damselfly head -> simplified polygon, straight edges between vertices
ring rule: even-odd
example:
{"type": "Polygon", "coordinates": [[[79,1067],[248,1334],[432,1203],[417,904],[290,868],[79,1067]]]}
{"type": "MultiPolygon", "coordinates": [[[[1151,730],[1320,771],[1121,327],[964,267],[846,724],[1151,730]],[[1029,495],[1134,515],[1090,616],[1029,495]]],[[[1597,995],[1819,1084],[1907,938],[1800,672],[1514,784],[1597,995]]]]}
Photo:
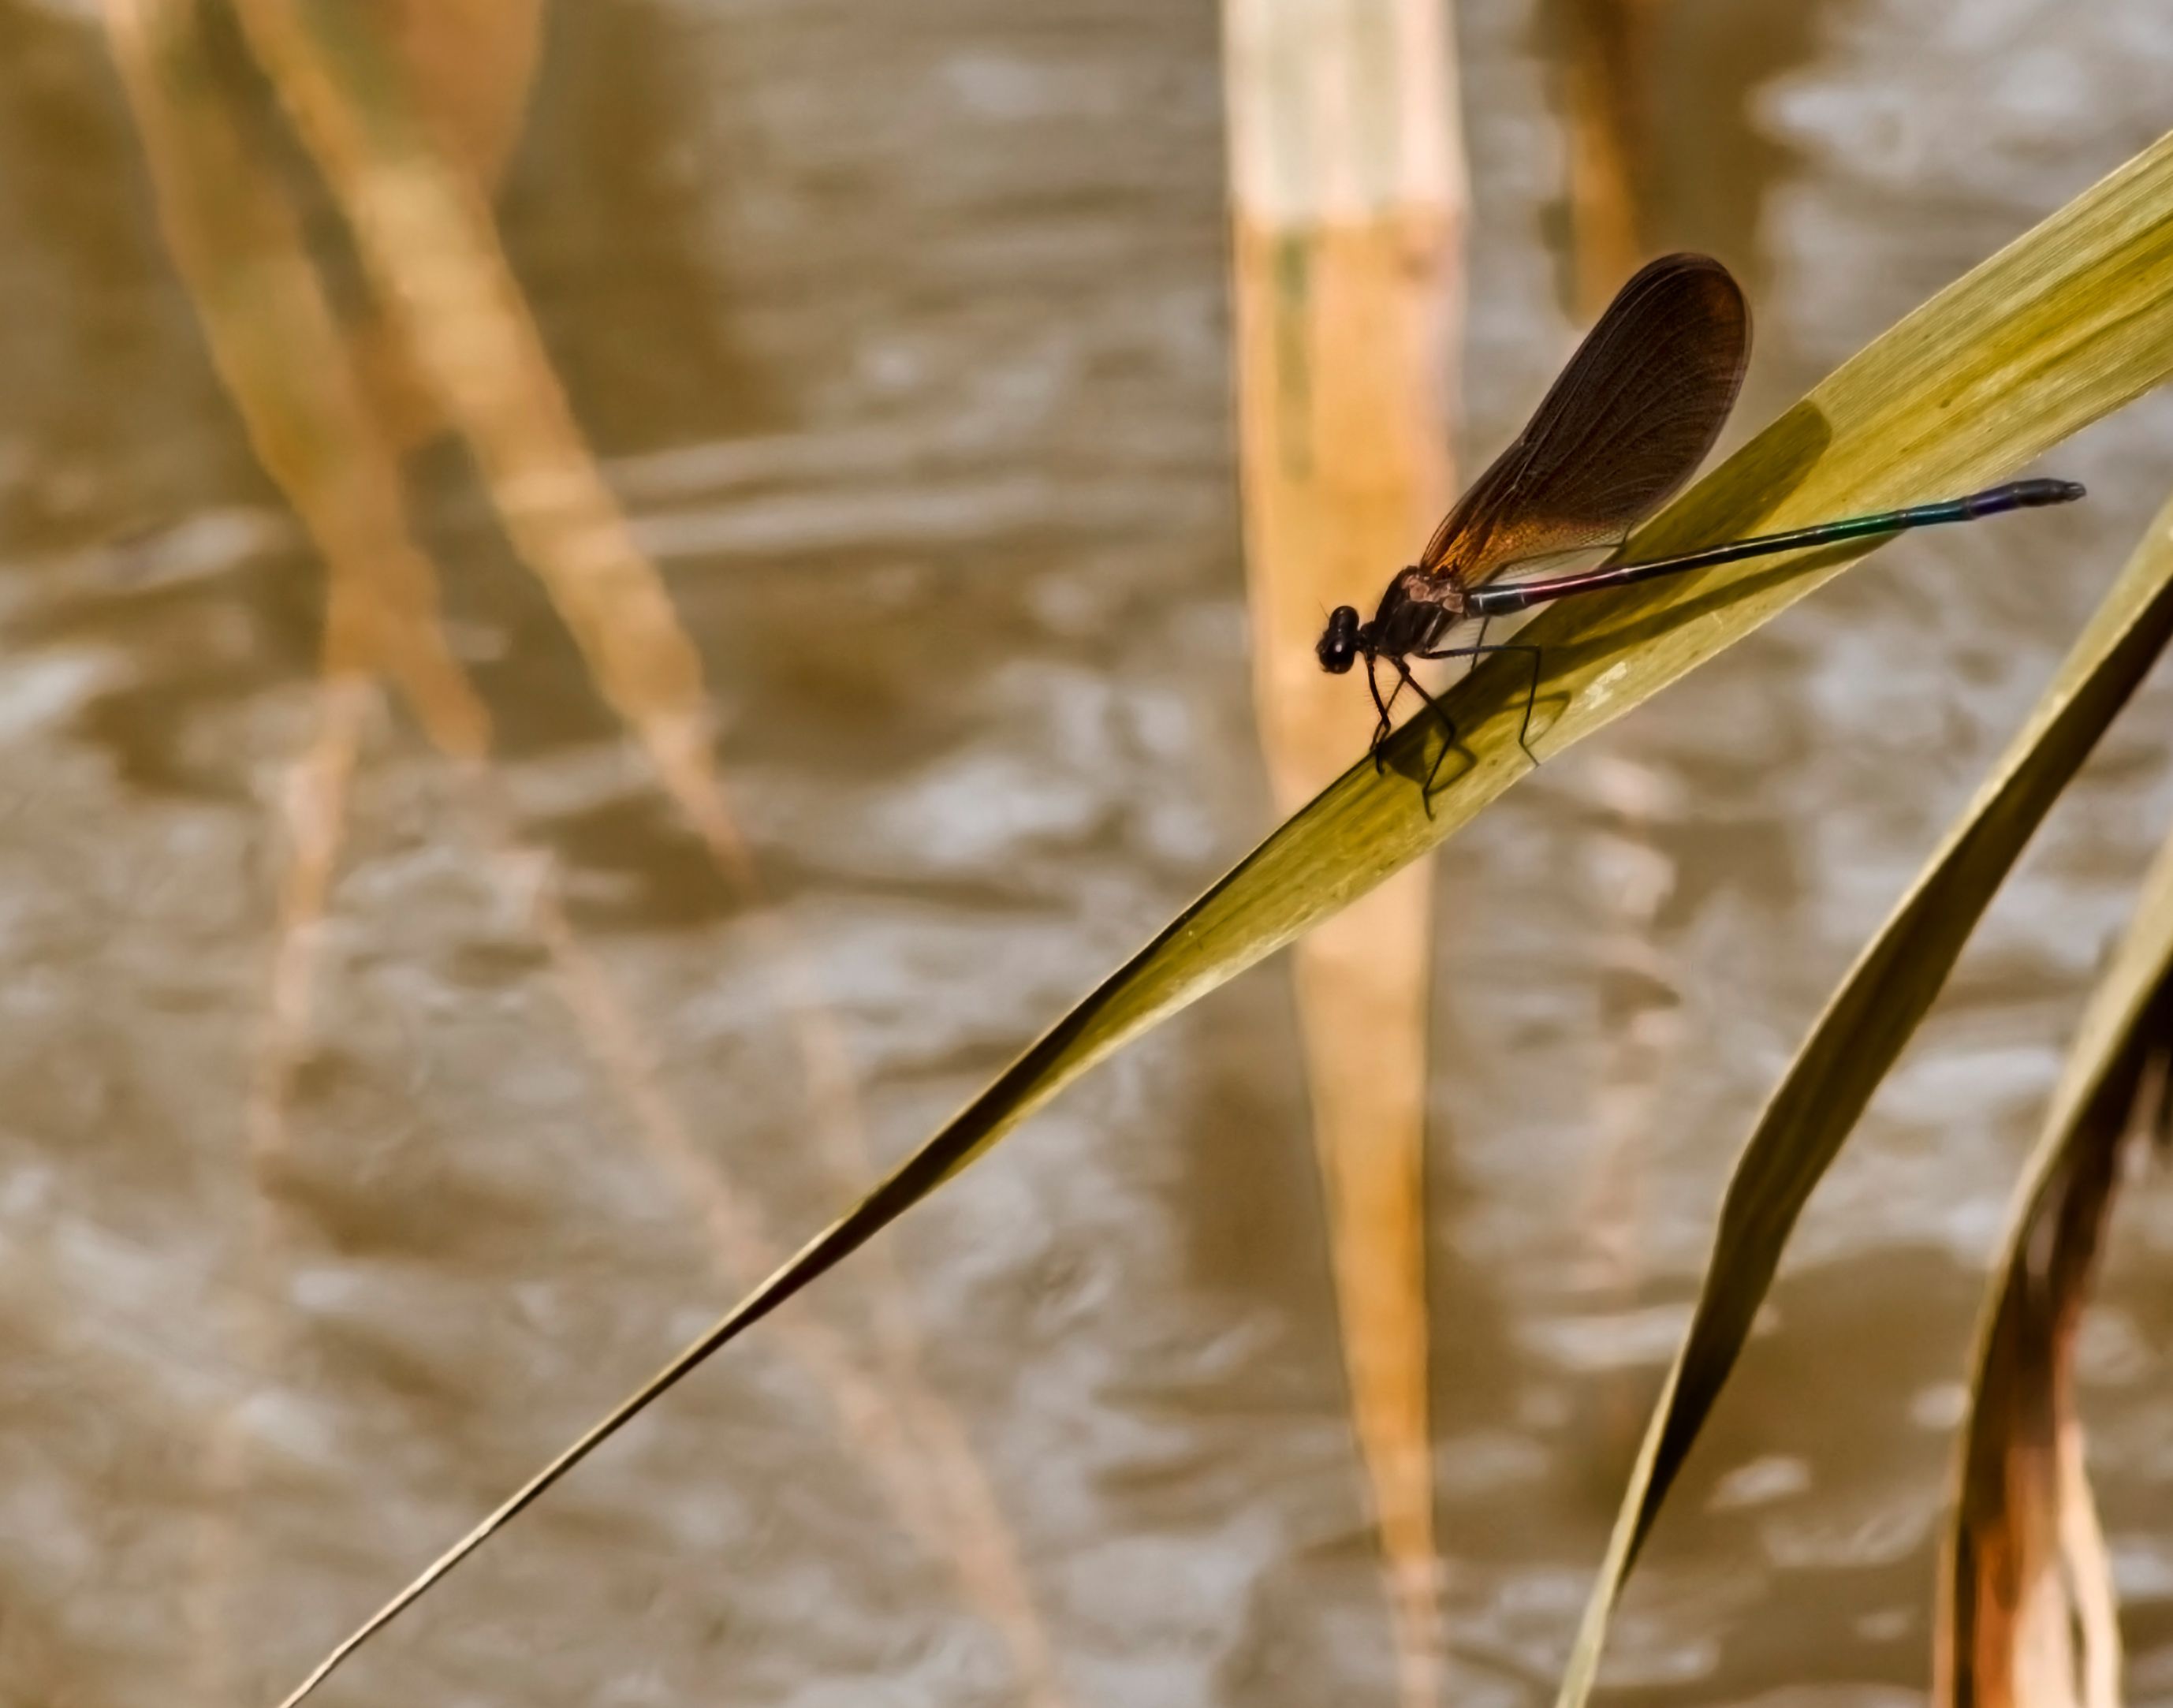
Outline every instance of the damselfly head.
{"type": "Polygon", "coordinates": [[[1326,627],[1315,650],[1323,670],[1332,674],[1344,674],[1351,669],[1359,649],[1360,618],[1356,608],[1348,605],[1336,607],[1330,614],[1326,627]]]}

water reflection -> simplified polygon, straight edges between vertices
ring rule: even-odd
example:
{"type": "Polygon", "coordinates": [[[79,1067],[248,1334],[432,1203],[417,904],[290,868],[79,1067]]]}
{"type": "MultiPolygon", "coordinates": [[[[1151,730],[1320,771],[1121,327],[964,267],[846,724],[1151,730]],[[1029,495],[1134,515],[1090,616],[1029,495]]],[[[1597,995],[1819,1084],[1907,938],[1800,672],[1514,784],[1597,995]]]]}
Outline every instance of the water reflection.
{"type": "MultiPolygon", "coordinates": [[[[315,929],[314,1010],[294,1043],[278,1263],[256,1263],[245,1113],[256,1084],[291,810],[284,792],[318,726],[326,579],[257,468],[202,352],[104,46],[63,12],[0,4],[0,736],[13,835],[0,837],[0,1318],[10,1417],[0,1497],[0,1678],[24,1699],[164,1700],[206,1641],[176,1587],[202,1571],[207,1519],[235,1539],[221,1619],[241,1699],[267,1699],[421,1560],[652,1366],[727,1291],[712,1226],[565,999],[534,896],[404,714],[357,720],[347,841],[315,929]],[[219,1511],[208,1511],[206,1444],[231,1414],[249,1474],[219,1511]],[[242,1324],[280,1325],[275,1373],[262,1375],[242,1324]]],[[[636,538],[664,566],[715,694],[720,757],[765,886],[862,1086],[875,1149],[894,1154],[1241,849],[1265,822],[1243,673],[1224,323],[1214,18],[1200,9],[1070,0],[1030,21],[943,0],[895,15],[801,3],[563,9],[503,207],[509,247],[636,538]]],[[[1559,1664],[1658,1366],[1701,1261],[1728,1148],[1844,963],[2025,706],[2158,499],[2164,411],[2154,402],[2084,436],[2062,466],[2096,498],[2070,565],[1997,531],[1899,548],[1507,800],[1450,850],[1438,1091],[1459,1149],[1437,1160],[1436,1426],[1459,1700],[1540,1700],[1559,1664]],[[1674,1017],[1658,1066],[1605,1053],[1637,1011],[1674,1017]],[[1642,1097],[1611,1166],[1594,1108],[1626,1070],[1642,1097]],[[1635,1182],[1595,1211],[1584,1185],[1613,1166],[1635,1182]],[[1672,882],[1631,905],[1637,858],[1672,882]]],[[[1345,1418],[1282,975],[1270,968],[1103,1070],[895,1242],[925,1314],[927,1377],[962,1423],[1045,1626],[1067,1700],[1183,1704],[1387,1700],[1391,1664],[1345,1418]]],[[[1799,1253],[1631,1592],[1620,1687],[1642,1701],[1738,1700],[1789,1686],[1867,1705],[1919,1685],[1945,1415],[1923,1397],[1960,1368],[1986,1254],[2056,1043],[2168,809],[2163,695],[2147,695],[1989,924],[1928,1037],[1814,1208],[1799,1253]]],[[[720,1363],[555,1495],[340,1688],[400,1699],[1019,1700],[1017,1657],[895,1501],[794,1344],[865,1328],[866,1297],[842,1290],[720,1363]]],[[[1652,103],[1649,242],[1696,241],[1744,266],[1761,292],[1750,425],[1917,300],[2148,138],[2173,43],[2144,4],[1952,10],[1889,0],[1794,20],[1753,42],[1724,8],[1669,8],[1652,103]]],[[[658,793],[545,598],[488,521],[472,467],[442,446],[415,468],[453,652],[488,701],[508,823],[556,862],[565,919],[697,1171],[728,1165],[779,1239],[812,1226],[837,1199],[810,1147],[806,1090],[751,905],[658,793]]],[[[1544,34],[1522,0],[1464,9],[1475,232],[1470,443],[1490,450],[1527,410],[1572,335],[1559,280],[1562,157],[1544,34]]],[[[2153,1565],[2168,1471],[2154,1430],[2169,1208],[2161,1190],[2127,1204],[2108,1285],[2132,1315],[2118,1356],[2085,1366],[2139,1682],[2165,1673],[2168,1604],[2153,1565]]]]}

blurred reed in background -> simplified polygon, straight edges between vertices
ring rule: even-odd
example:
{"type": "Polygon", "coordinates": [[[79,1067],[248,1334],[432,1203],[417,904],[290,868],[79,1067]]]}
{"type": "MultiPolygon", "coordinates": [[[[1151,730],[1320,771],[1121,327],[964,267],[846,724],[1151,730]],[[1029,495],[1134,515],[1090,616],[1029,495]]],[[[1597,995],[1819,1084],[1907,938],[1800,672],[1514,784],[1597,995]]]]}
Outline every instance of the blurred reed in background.
{"type": "MultiPolygon", "coordinates": [[[[489,773],[489,717],[438,624],[439,568],[414,542],[403,492],[402,455],[442,429],[465,440],[513,544],[551,593],[596,678],[721,872],[746,901],[800,1048],[811,1143],[843,1192],[868,1172],[852,1069],[799,950],[768,905],[709,755],[709,709],[694,647],[589,454],[495,239],[484,193],[512,148],[537,56],[541,0],[421,0],[386,8],[332,0],[110,0],[107,26],[153,168],[166,235],[256,453],[310,531],[329,578],[320,732],[288,790],[288,864],[249,1137],[261,1201],[245,1362],[269,1380],[283,1349],[272,1300],[283,1292],[277,1196],[293,1070],[310,1042],[312,958],[346,832],[348,785],[377,683],[390,682],[462,781],[480,857],[548,956],[564,999],[653,1161],[706,1226],[725,1285],[747,1287],[782,1258],[742,1192],[709,1162],[661,1087],[643,1027],[567,921],[549,856],[523,843],[489,773]],[[359,311],[342,314],[283,182],[248,56],[252,54],[342,215],[371,296],[359,311]]],[[[880,1258],[865,1279],[873,1348],[859,1349],[819,1318],[799,1318],[785,1331],[914,1537],[952,1563],[962,1590],[1008,1641],[1024,1701],[1054,1708],[1065,1699],[1004,1522],[959,1422],[922,1377],[909,1292],[880,1258]]],[[[210,1519],[197,1598],[202,1695],[232,1698],[236,1486],[247,1474],[246,1432],[235,1406],[206,1453],[210,1519]]]]}
{"type": "MultiPolygon", "coordinates": [[[[1326,610],[1349,603],[1369,612],[1389,574],[1414,556],[1451,498],[1453,381],[1461,339],[1461,255],[1467,201],[1448,0],[1324,7],[1301,0],[1225,0],[1225,58],[1230,142],[1237,385],[1255,695],[1275,801],[1287,814],[1324,789],[1364,748],[1375,709],[1354,680],[1324,675],[1313,654],[1326,610]]],[[[1294,967],[1355,1431],[1386,1561],[1405,1708],[1437,1700],[1440,1640],[1430,1425],[1425,1189],[1432,946],[1431,864],[1421,860],[1302,941],[1294,967]]]]}

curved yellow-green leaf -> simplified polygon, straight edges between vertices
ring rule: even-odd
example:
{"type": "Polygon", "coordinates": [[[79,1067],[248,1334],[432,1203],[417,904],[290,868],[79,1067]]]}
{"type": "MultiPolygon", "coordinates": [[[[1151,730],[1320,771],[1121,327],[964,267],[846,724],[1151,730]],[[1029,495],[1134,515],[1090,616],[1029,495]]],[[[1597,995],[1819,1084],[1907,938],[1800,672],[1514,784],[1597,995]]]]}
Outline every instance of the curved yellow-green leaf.
{"type": "MultiPolygon", "coordinates": [[[[1642,554],[1955,494],[2002,476],[2173,373],[2173,138],[2162,140],[1882,336],[1641,531],[1634,548],[1642,554]]],[[[1409,724],[1388,745],[1386,776],[1361,762],[1291,819],[1055,1026],[897,1171],[456,1544],[342,1644],[285,1702],[291,1708],[348,1655],[666,1388],[947,1179],[1079,1075],[1153,1025],[1288,942],[1463,826],[1528,768],[1515,741],[1525,692],[1523,665],[1514,655],[1478,670],[1443,697],[1469,746],[1424,803],[1416,784],[1437,755],[1440,737],[1429,719],[1409,724]]],[[[1547,660],[1533,746],[1549,753],[1594,732],[1811,591],[1864,549],[1860,545],[1749,567],[1737,566],[1552,608],[1526,631],[1547,660]]]]}
{"type": "Polygon", "coordinates": [[[1582,1704],[1593,1684],[1615,1598],[1673,1481],[1745,1341],[1799,1212],[1942,987],[1970,934],[2035,830],[2173,635],[2173,503],[2160,514],[2019,733],[1926,867],[1836,990],[1761,1117],[1726,1192],[1710,1261],[1688,1334],[1653,1413],[1559,1698],[1560,1708],[1582,1704]]]}
{"type": "MultiPolygon", "coordinates": [[[[2123,1141],[2138,1125],[2164,1125],[2168,1048],[2173,1048],[2173,841],[2156,859],[2125,935],[2092,995],[2015,1199],[1975,1344],[1970,1416],[1957,1455],[1955,1500],[1941,1564],[1933,1701],[1943,1708],[2118,1702],[2119,1635],[2111,1568],[2088,1483],[2073,1393],[2073,1339],[2118,1181],[2123,1141]]],[[[2154,527],[2157,554],[2173,558],[2173,504],[2154,527]]]]}

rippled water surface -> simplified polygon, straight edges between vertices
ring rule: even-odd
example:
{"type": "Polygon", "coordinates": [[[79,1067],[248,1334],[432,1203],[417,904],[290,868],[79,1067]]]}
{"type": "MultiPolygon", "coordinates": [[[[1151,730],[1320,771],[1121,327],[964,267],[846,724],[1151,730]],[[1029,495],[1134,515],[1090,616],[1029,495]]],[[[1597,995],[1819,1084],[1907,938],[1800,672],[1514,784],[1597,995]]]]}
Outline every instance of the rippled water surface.
{"type": "MultiPolygon", "coordinates": [[[[563,8],[500,206],[510,251],[577,409],[702,651],[722,773],[766,908],[715,875],[513,555],[457,455],[431,451],[415,471],[450,630],[488,700],[505,791],[493,807],[396,709],[373,714],[277,1135],[262,1100],[282,886],[295,846],[298,765],[326,715],[317,679],[325,585],[210,369],[191,306],[162,248],[141,152],[100,32],[66,9],[0,0],[0,1697],[9,1702],[263,1701],[793,1244],[849,1189],[822,1148],[848,1107],[886,1160],[936,1122],[1269,827],[1250,714],[1231,419],[1216,19],[1167,0],[623,0],[563,8]],[[533,922],[545,849],[577,958],[533,922]]],[[[1019,1631],[1040,1630],[1051,1655],[1041,1689],[1075,1708],[1392,1700],[1393,1662],[1361,1518],[1286,976],[1279,962],[1209,1000],[1090,1078],[892,1239],[700,1373],[342,1675],[326,1700],[947,1705],[1024,1700],[1019,1631]],[[988,1495],[978,1577],[912,1517],[916,1486],[977,1466],[988,1495]],[[909,1316],[925,1389],[909,1404],[868,1350],[909,1316]]],[[[1537,1703],[1557,1674],[1736,1145],[1825,994],[2008,737],[2173,477],[2173,410],[2150,398],[2047,461],[2093,499],[2075,509],[1906,541],[1515,791],[1442,859],[1434,1113],[1434,1385],[1453,1700],[1537,1703]]],[[[1756,1339],[1631,1588],[1607,1674],[1616,1701],[1885,1703],[1926,1676],[1935,1529],[1971,1319],[2066,1030],[2173,803],[2173,697],[2154,686],[2124,717],[1992,913],[1932,1022],[1813,1206],[1756,1339]]],[[[2154,0],[1844,0],[1655,8],[1648,225],[1726,257],[1752,283],[1760,337],[1742,428],[2143,144],[2163,125],[2173,28],[2154,0]]],[[[1474,186],[1464,443],[1489,455],[1514,429],[1572,338],[1553,44],[1560,21],[1520,0],[1470,0],[1459,18],[1474,186]]],[[[2124,1202],[2104,1300],[2083,1344],[2085,1404],[2127,1617],[2136,1696],[2173,1694],[2173,1193],[2140,1183],[2124,1202]]]]}

